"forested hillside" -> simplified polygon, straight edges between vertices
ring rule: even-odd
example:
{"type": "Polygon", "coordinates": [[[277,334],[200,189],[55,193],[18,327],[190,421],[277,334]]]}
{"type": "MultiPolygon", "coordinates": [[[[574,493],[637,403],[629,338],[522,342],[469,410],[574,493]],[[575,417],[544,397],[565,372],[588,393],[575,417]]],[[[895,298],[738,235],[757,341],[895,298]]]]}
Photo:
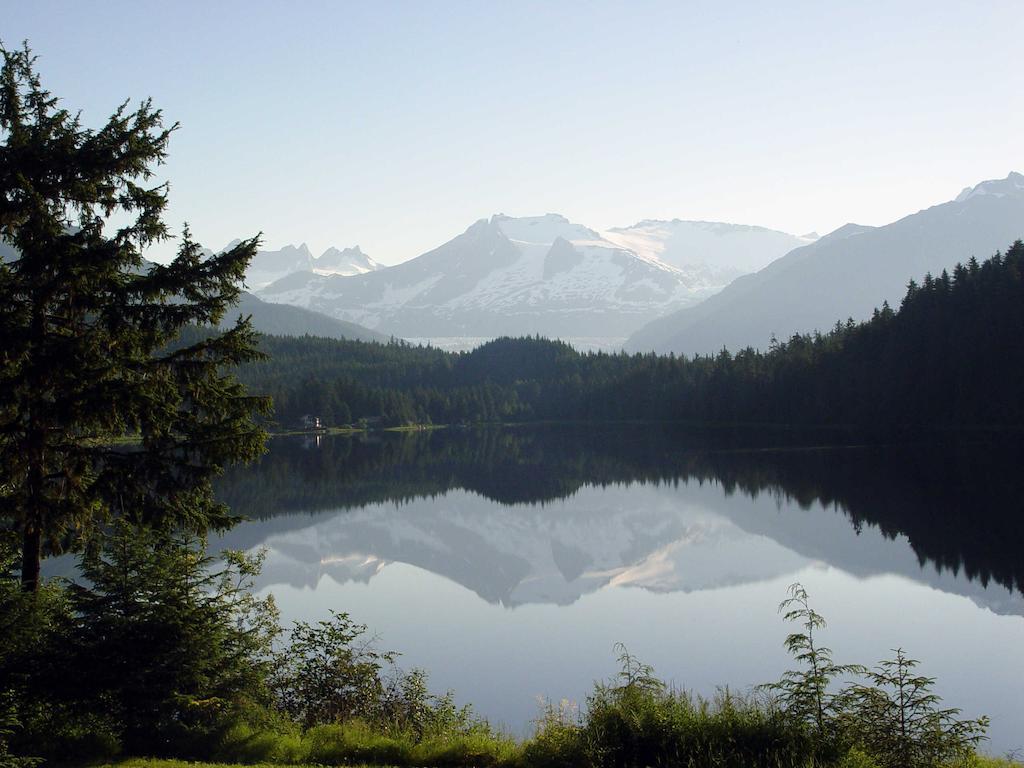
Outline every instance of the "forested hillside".
{"type": "Polygon", "coordinates": [[[1024,232],[1024,176],[1011,172],[1006,178],[986,181],[965,190],[954,200],[931,207],[880,227],[847,224],[812,244],[794,250],[756,273],[745,275],[703,302],[656,319],[625,342],[628,351],[686,354],[714,354],[723,346],[735,351],[749,345],[766,351],[772,334],[780,338],[830,327],[836,318],[853,317],[857,322],[869,320],[872,310],[886,300],[895,306],[900,302],[908,279],[952,268],[954,264],[974,256],[982,258],[1021,237],[1024,232]]]}
{"type": "Polygon", "coordinates": [[[1024,244],[1018,243],[982,263],[973,260],[937,277],[926,275],[920,285],[912,281],[898,310],[884,304],[867,323],[838,323],[830,332],[798,335],[775,343],[767,353],[749,349],[696,357],[579,353],[564,343],[537,338],[499,339],[468,353],[451,353],[399,343],[385,345],[311,338],[264,337],[262,344],[270,359],[243,367],[241,377],[254,391],[274,396],[278,422],[286,426],[306,413],[318,415],[329,424],[345,424],[368,418],[385,424],[547,420],[659,420],[713,422],[934,426],[955,425],[1024,425],[1024,277],[1024,244]]]}

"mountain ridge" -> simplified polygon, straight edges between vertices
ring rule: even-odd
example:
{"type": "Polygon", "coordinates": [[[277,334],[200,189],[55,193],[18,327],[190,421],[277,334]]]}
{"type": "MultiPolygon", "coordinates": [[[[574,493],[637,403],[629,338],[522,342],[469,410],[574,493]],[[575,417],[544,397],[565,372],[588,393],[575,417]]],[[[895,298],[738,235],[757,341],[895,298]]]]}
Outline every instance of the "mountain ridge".
{"type": "MultiPolygon", "coordinates": [[[[553,212],[538,216],[515,217],[499,214],[474,222],[463,233],[411,260],[370,273],[346,277],[317,275],[309,270],[283,277],[257,291],[266,300],[306,307],[387,333],[417,338],[541,334],[557,338],[602,337],[621,342],[630,332],[667,311],[691,304],[721,288],[727,281],[705,261],[674,265],[657,256],[652,245],[643,253],[617,242],[602,233],[553,212]]],[[[800,238],[764,228],[740,228],[771,235],[774,251],[784,251],[781,242],[800,243],[800,238]]],[[[647,233],[648,244],[658,237],[647,233]]]]}
{"type": "Polygon", "coordinates": [[[782,340],[795,333],[830,329],[838,320],[867,318],[884,301],[897,306],[908,282],[930,272],[936,274],[972,257],[986,258],[1024,235],[1024,177],[1012,172],[1006,179],[980,182],[950,201],[925,208],[881,227],[847,224],[814,242],[793,250],[757,272],[739,278],[695,307],[685,308],[655,320],[632,335],[625,345],[627,351],[687,354],[713,354],[724,347],[734,351],[747,347],[767,349],[773,335],[782,340]]]}

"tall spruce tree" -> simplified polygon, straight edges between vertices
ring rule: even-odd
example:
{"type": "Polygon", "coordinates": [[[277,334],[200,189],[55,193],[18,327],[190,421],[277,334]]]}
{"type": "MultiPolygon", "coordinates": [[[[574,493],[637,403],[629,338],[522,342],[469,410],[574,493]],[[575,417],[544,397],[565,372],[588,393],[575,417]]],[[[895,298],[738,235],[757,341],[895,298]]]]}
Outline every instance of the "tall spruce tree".
{"type": "Polygon", "coordinates": [[[169,266],[144,262],[142,249],[169,236],[162,217],[167,201],[167,184],[152,184],[154,168],[163,162],[172,130],[147,100],[130,112],[125,101],[99,130],[87,129],[42,86],[28,45],[18,50],[0,49],[0,246],[5,251],[0,271],[0,516],[22,539],[22,586],[31,591],[38,586],[42,548],[59,551],[100,530],[103,522],[118,516],[201,531],[229,523],[229,511],[213,500],[209,480],[227,463],[251,458],[262,452],[265,436],[252,419],[268,402],[247,396],[227,368],[257,357],[251,326],[241,318],[230,330],[184,346],[173,344],[183,326],[216,324],[238,297],[244,271],[259,242],[254,237],[223,253],[206,258],[185,229],[177,256],[169,266]],[[137,435],[138,448],[114,445],[114,437],[137,435]]]}

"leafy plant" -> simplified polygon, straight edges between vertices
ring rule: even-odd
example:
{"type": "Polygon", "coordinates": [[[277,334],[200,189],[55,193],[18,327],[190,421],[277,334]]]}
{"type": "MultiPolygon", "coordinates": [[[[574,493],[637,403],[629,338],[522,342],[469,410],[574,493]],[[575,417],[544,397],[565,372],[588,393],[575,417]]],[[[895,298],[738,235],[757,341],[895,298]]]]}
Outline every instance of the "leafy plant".
{"type": "Polygon", "coordinates": [[[13,706],[7,701],[0,701],[0,768],[31,768],[41,762],[41,759],[32,757],[21,757],[10,754],[8,740],[20,724],[15,714],[13,706]]]}
{"type": "Polygon", "coordinates": [[[273,684],[280,708],[307,728],[320,724],[337,723],[356,718],[376,719],[385,688],[382,679],[383,669],[394,662],[397,654],[377,649],[372,638],[364,637],[368,627],[357,623],[347,614],[332,611],[330,619],[314,623],[296,622],[285,650],[279,654],[278,670],[273,684]]]}

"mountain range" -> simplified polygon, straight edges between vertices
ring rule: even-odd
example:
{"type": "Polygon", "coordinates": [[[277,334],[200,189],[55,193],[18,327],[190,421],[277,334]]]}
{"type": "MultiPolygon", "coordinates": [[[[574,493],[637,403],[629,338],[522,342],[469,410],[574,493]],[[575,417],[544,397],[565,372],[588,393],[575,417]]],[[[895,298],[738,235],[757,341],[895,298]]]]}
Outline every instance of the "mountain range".
{"type": "Polygon", "coordinates": [[[285,335],[307,334],[380,341],[395,336],[458,349],[498,336],[540,335],[563,339],[579,347],[682,354],[713,354],[723,349],[764,348],[795,333],[829,330],[837,321],[866,319],[884,301],[897,306],[910,280],[938,273],[972,257],[983,259],[1024,236],[1024,175],[1012,172],[1007,177],[967,187],[953,199],[882,226],[848,224],[820,238],[815,233],[799,236],[761,227],[700,221],[644,220],[630,226],[597,231],[556,214],[517,218],[499,214],[477,221],[459,235],[427,253],[394,266],[383,267],[358,248],[329,248],[316,258],[305,243],[257,253],[246,273],[247,294],[240,305],[261,332],[285,335]]]}
{"type": "MultiPolygon", "coordinates": [[[[289,245],[274,251],[257,251],[246,272],[246,286],[253,290],[260,289],[287,275],[297,272],[307,272],[320,275],[330,275],[351,276],[372,272],[382,267],[378,263],[361,251],[359,245],[341,250],[332,246],[318,257],[313,257],[306,243],[297,246],[289,245]]],[[[222,249],[227,250],[240,242],[236,239],[222,249]]]]}
{"type": "Polygon", "coordinates": [[[920,281],[927,272],[935,276],[972,257],[982,260],[1024,237],[1024,175],[1011,172],[1005,179],[986,181],[963,190],[954,200],[922,210],[885,226],[876,227],[848,224],[810,244],[795,249],[755,273],[738,278],[721,291],[697,305],[661,317],[634,334],[624,346],[631,351],[689,354],[713,354],[724,348],[734,351],[748,346],[765,349],[773,336],[783,341],[796,332],[828,331],[837,321],[866,319],[884,300],[897,307],[911,278],[920,281]]]}
{"type": "Polygon", "coordinates": [[[432,251],[398,265],[351,276],[319,274],[310,270],[295,272],[257,291],[264,300],[301,306],[389,334],[412,338],[540,334],[568,339],[604,337],[612,347],[646,323],[673,310],[693,304],[723,288],[732,277],[762,265],[811,240],[763,228],[701,222],[641,222],[635,226],[600,233],[557,214],[518,218],[499,214],[472,224],[466,231],[432,251]]]}

